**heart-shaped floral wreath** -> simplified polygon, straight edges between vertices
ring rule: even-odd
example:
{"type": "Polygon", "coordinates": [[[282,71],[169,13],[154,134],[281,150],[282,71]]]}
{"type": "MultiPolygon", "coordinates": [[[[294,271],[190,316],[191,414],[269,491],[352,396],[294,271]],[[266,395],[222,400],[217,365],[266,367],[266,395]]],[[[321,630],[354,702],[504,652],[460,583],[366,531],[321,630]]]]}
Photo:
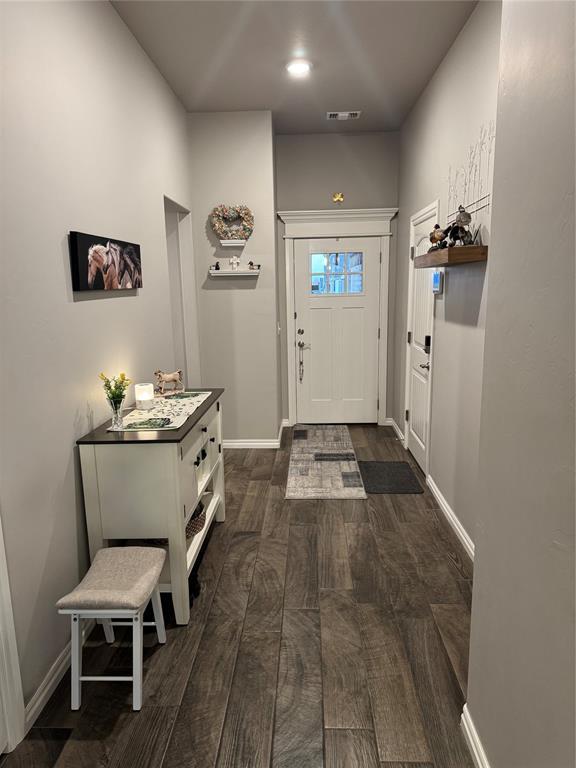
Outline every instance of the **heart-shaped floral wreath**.
{"type": "Polygon", "coordinates": [[[220,204],[214,208],[210,215],[210,219],[213,231],[222,240],[227,240],[236,239],[247,240],[253,232],[254,224],[254,217],[250,209],[246,205],[231,206],[220,204]]]}

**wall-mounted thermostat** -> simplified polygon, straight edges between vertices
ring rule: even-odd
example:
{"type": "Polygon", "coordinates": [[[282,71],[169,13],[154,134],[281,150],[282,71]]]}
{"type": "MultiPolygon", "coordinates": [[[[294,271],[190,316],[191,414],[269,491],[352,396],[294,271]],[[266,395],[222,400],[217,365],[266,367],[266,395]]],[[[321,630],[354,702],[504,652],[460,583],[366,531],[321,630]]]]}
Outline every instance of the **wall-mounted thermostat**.
{"type": "Polygon", "coordinates": [[[437,270],[432,275],[432,290],[435,295],[439,295],[443,293],[444,275],[443,271],[437,270]]]}

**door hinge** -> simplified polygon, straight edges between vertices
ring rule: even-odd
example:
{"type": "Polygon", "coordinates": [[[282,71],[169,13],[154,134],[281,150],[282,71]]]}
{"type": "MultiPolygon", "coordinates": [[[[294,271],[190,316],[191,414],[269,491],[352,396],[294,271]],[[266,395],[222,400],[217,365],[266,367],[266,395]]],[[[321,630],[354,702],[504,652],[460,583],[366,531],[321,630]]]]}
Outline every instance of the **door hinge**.
{"type": "Polygon", "coordinates": [[[425,337],[424,350],[426,354],[430,354],[431,348],[431,337],[430,335],[426,335],[425,337]]]}
{"type": "Polygon", "coordinates": [[[379,398],[377,398],[377,412],[379,409],[379,402],[380,404],[379,398]]]}
{"type": "Polygon", "coordinates": [[[410,259],[413,260],[415,256],[415,246],[411,246],[410,249],[410,259]]]}
{"type": "Polygon", "coordinates": [[[219,443],[218,448],[218,452],[221,453],[222,453],[222,447],[221,443],[219,443]]]}
{"type": "Polygon", "coordinates": [[[296,321],[297,317],[297,312],[294,312],[294,318],[296,321]]]}
{"type": "Polygon", "coordinates": [[[406,410],[405,413],[405,421],[408,422],[409,420],[409,410],[406,410]]]}
{"type": "Polygon", "coordinates": [[[220,411],[220,402],[218,401],[216,405],[217,405],[217,411],[220,411]]]}
{"type": "Polygon", "coordinates": [[[407,333],[407,343],[410,344],[412,340],[412,333],[413,332],[409,331],[407,333]]]}
{"type": "Polygon", "coordinates": [[[382,329],[378,328],[378,339],[382,338],[381,337],[381,330],[382,329]]]}
{"type": "Polygon", "coordinates": [[[382,252],[380,252],[379,256],[379,260],[381,264],[382,262],[382,252]]]}

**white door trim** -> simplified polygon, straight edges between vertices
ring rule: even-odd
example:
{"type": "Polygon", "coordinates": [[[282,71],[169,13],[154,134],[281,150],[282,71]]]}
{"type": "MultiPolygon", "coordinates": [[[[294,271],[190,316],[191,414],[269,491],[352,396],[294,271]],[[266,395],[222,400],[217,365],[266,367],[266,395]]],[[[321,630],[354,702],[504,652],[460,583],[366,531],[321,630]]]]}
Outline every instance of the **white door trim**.
{"type": "Polygon", "coordinates": [[[25,736],[24,725],[25,720],[23,695],[11,597],[1,520],[0,521],[0,695],[5,716],[5,722],[8,741],[7,748],[10,752],[25,736]]]}
{"type": "MultiPolygon", "coordinates": [[[[201,387],[201,375],[199,341],[198,299],[197,280],[195,265],[192,223],[192,215],[190,211],[179,203],[164,194],[164,208],[168,202],[170,212],[177,214],[178,254],[178,269],[180,280],[180,290],[182,306],[183,338],[184,342],[186,362],[185,382],[188,387],[201,387]]],[[[166,242],[166,262],[169,263],[170,256],[166,242]]]]}
{"type": "Polygon", "coordinates": [[[342,237],[378,237],[380,241],[380,250],[382,257],[380,277],[380,312],[379,373],[378,395],[379,401],[378,424],[386,423],[387,340],[388,334],[388,286],[391,221],[398,212],[398,208],[367,209],[292,211],[280,211],[277,215],[285,225],[286,313],[288,396],[288,420],[290,427],[296,423],[296,341],[294,318],[295,309],[294,284],[294,239],[304,239],[342,237]]]}
{"type": "MultiPolygon", "coordinates": [[[[435,214],[435,221],[439,219],[439,200],[437,199],[414,214],[410,218],[409,266],[407,312],[406,319],[407,325],[405,331],[405,347],[406,351],[405,360],[405,412],[409,410],[410,400],[410,346],[407,341],[408,325],[412,316],[414,272],[414,263],[411,256],[412,250],[415,246],[414,237],[414,228],[423,221],[435,214]]],[[[430,372],[428,392],[427,415],[426,456],[425,474],[429,475],[430,451],[429,439],[430,433],[430,425],[432,398],[433,358],[434,336],[434,311],[432,321],[432,344],[430,354],[430,372]]],[[[404,448],[408,450],[409,430],[408,423],[404,419],[404,448]]]]}

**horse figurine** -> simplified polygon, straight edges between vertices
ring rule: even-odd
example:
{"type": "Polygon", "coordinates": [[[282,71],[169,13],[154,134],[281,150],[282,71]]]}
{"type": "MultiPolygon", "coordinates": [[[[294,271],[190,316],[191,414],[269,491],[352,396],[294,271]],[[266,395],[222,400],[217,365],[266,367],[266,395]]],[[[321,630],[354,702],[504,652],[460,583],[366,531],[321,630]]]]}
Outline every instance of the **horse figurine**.
{"type": "Polygon", "coordinates": [[[183,377],[182,370],[180,369],[171,373],[165,373],[160,370],[156,370],[154,373],[157,379],[157,389],[163,396],[165,385],[170,383],[173,384],[172,391],[175,392],[183,388],[183,377]]]}

